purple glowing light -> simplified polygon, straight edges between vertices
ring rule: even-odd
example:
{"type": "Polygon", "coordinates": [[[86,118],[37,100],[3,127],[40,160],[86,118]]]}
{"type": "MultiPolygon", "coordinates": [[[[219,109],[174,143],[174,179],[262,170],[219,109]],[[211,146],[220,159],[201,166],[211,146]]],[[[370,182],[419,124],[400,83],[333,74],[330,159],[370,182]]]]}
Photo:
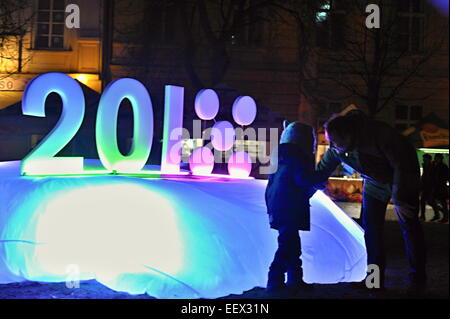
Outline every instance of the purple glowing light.
{"type": "Polygon", "coordinates": [[[243,151],[239,151],[232,154],[229,159],[228,166],[228,171],[231,177],[232,176],[238,178],[247,178],[250,174],[252,166],[252,161],[250,156],[247,152],[243,151]]]}
{"type": "Polygon", "coordinates": [[[165,100],[163,141],[161,163],[161,171],[166,174],[176,174],[180,172],[181,151],[182,143],[183,108],[184,88],[176,86],[169,85],[165,87],[165,100]]]}
{"type": "MultiPolygon", "coordinates": [[[[209,174],[196,174],[195,177],[198,177],[200,181],[205,181],[212,182],[223,183],[223,179],[237,180],[252,180],[256,178],[250,176],[246,177],[240,177],[232,176],[228,174],[221,174],[211,173],[209,174]]],[[[181,178],[180,178],[180,180],[186,180],[181,178]]]]}
{"type": "Polygon", "coordinates": [[[232,114],[234,121],[240,125],[249,125],[255,120],[257,112],[257,108],[254,99],[249,96],[239,96],[234,102],[232,108],[232,114]]]}
{"type": "Polygon", "coordinates": [[[210,120],[214,118],[217,114],[219,110],[219,99],[215,91],[210,89],[203,89],[197,93],[195,100],[195,111],[198,117],[203,120],[210,120]]]}
{"type": "Polygon", "coordinates": [[[430,0],[431,3],[442,13],[447,16],[448,16],[449,8],[449,1],[447,0],[430,0]]]}
{"type": "Polygon", "coordinates": [[[189,159],[189,165],[191,170],[194,175],[206,175],[211,173],[213,169],[214,165],[214,156],[210,149],[206,147],[199,147],[194,150],[191,155],[189,159]]]}
{"type": "Polygon", "coordinates": [[[232,148],[235,138],[235,131],[233,126],[230,122],[226,121],[220,121],[215,123],[211,130],[211,142],[214,148],[220,151],[226,151],[232,148]]]}

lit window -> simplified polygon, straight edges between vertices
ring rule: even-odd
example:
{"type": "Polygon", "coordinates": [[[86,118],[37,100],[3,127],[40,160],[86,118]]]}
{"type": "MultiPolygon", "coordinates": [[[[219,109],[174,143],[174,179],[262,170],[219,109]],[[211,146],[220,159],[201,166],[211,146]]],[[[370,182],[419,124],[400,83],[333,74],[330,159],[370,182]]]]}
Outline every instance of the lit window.
{"type": "Polygon", "coordinates": [[[65,0],[39,0],[38,3],[37,22],[36,39],[35,44],[36,48],[53,48],[60,49],[64,47],[64,31],[65,9],[65,0]]]}
{"type": "Polygon", "coordinates": [[[322,6],[321,5],[316,15],[316,22],[323,22],[328,19],[329,13],[330,13],[331,5],[330,1],[325,2],[322,6]]]}
{"type": "Polygon", "coordinates": [[[316,22],[318,26],[316,37],[318,46],[325,49],[337,49],[342,48],[345,44],[344,40],[345,36],[344,30],[346,21],[345,20],[345,0],[330,0],[321,5],[316,12],[316,22]]]}

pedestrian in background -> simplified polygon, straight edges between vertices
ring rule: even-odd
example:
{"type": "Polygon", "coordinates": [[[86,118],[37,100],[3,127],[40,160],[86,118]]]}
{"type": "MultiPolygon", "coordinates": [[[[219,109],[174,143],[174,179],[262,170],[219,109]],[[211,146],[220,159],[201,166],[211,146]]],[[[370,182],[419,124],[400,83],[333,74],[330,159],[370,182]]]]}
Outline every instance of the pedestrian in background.
{"type": "MultiPolygon", "coordinates": [[[[447,165],[443,161],[443,155],[439,153],[434,156],[433,170],[434,180],[433,179],[434,187],[433,196],[436,202],[437,209],[443,212],[443,218],[439,220],[439,222],[448,223],[449,211],[447,201],[449,197],[448,186],[447,184],[449,180],[449,169],[447,165]]],[[[437,216],[439,219],[439,214],[437,211],[437,216]]]]}
{"type": "Polygon", "coordinates": [[[422,158],[423,160],[422,164],[421,187],[421,193],[420,204],[421,208],[420,219],[424,221],[426,220],[425,211],[426,213],[426,204],[430,205],[433,209],[435,214],[433,220],[435,220],[439,218],[438,208],[435,201],[433,196],[434,190],[434,175],[432,157],[430,154],[425,153],[422,158]]]}

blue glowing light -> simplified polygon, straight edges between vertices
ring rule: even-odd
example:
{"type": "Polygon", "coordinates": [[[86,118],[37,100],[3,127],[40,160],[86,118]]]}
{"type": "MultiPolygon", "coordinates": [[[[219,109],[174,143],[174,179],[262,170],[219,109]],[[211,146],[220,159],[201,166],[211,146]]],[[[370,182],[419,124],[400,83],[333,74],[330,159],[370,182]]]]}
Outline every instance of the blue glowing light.
{"type": "Polygon", "coordinates": [[[21,172],[24,174],[36,175],[43,174],[62,174],[79,173],[83,171],[83,157],[55,157],[55,155],[65,147],[75,135],[80,127],[84,117],[85,111],[85,101],[82,89],[76,81],[66,74],[56,73],[48,73],[39,76],[30,81],[26,87],[23,95],[22,110],[24,115],[40,117],[45,117],[45,101],[50,93],[56,93],[61,97],[62,103],[62,111],[60,119],[50,133],[23,159],[21,172]]]}
{"type": "MultiPolygon", "coordinates": [[[[65,282],[68,278],[68,270],[75,265],[79,271],[80,280],[95,279],[114,290],[138,294],[145,293],[160,298],[214,298],[232,294],[238,294],[257,286],[264,287],[267,279],[267,271],[276,249],[276,232],[269,228],[264,199],[266,181],[251,179],[228,179],[226,183],[214,177],[138,178],[121,176],[41,177],[17,177],[21,162],[0,163],[0,283],[34,280],[49,282],[65,282]]],[[[325,283],[362,280],[366,273],[366,256],[362,230],[322,192],[316,192],[311,201],[311,232],[301,232],[303,253],[304,280],[308,282],[325,283]]]]}
{"type": "Polygon", "coordinates": [[[449,8],[449,1],[447,0],[430,0],[431,3],[442,13],[447,16],[448,16],[449,8]]]}

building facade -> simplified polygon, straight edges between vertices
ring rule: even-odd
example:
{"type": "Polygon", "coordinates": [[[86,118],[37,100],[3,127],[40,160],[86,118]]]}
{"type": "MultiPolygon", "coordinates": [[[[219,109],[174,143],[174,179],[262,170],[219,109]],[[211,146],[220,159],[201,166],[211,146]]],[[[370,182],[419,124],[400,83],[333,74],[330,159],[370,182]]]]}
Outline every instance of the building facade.
{"type": "MultiPolygon", "coordinates": [[[[164,86],[170,84],[185,87],[185,109],[187,120],[194,118],[193,106],[196,93],[202,88],[214,88],[219,94],[222,106],[217,120],[230,118],[232,103],[238,95],[251,95],[260,107],[256,125],[260,127],[280,127],[283,119],[304,121],[320,128],[325,120],[348,105],[355,104],[367,111],[367,101],[356,94],[351,94],[336,82],[336,78],[355,83],[355,87],[364,91],[364,83],[351,68],[335,71],[336,64],[323,57],[344,50],[346,40],[351,34],[346,26],[352,24],[358,27],[363,26],[365,14],[362,10],[355,17],[344,0],[331,0],[314,9],[308,63],[309,76],[307,86],[300,80],[302,52],[305,34],[300,32],[294,12],[304,13],[302,8],[283,10],[261,5],[264,1],[250,0],[240,1],[242,7],[231,8],[226,12],[215,1],[109,0],[11,0],[11,3],[24,3],[23,7],[13,11],[11,16],[19,25],[23,24],[23,31],[10,34],[3,30],[0,60],[0,110],[20,101],[25,87],[29,80],[42,73],[51,72],[67,73],[99,93],[111,80],[124,77],[137,78],[147,86],[151,95],[157,122],[162,122],[164,99],[164,86]],[[65,11],[69,4],[77,4],[80,10],[80,28],[68,28],[64,21],[70,13],[65,11]],[[316,88],[307,94],[304,89],[311,85],[316,88]]],[[[434,8],[427,0],[403,0],[392,2],[399,4],[398,23],[400,30],[398,44],[408,54],[401,63],[410,64],[424,56],[437,34],[442,36],[443,42],[417,73],[376,116],[403,131],[432,111],[448,123],[448,16],[434,8]]],[[[396,64],[397,70],[402,70],[402,65],[396,64]]],[[[384,82],[387,87],[393,83],[389,81],[384,82]]]]}
{"type": "MultiPolygon", "coordinates": [[[[54,0],[27,0],[23,1],[11,1],[11,15],[23,29],[23,34],[14,34],[6,38],[0,49],[0,109],[4,108],[21,100],[24,89],[29,80],[42,73],[53,72],[67,73],[98,92],[101,92],[101,41],[102,21],[101,1],[80,0],[76,1],[54,0]],[[65,21],[68,14],[65,10],[68,4],[77,4],[80,9],[80,28],[66,28],[65,21]]],[[[0,30],[0,32],[8,32],[8,30],[0,30]]]]}

